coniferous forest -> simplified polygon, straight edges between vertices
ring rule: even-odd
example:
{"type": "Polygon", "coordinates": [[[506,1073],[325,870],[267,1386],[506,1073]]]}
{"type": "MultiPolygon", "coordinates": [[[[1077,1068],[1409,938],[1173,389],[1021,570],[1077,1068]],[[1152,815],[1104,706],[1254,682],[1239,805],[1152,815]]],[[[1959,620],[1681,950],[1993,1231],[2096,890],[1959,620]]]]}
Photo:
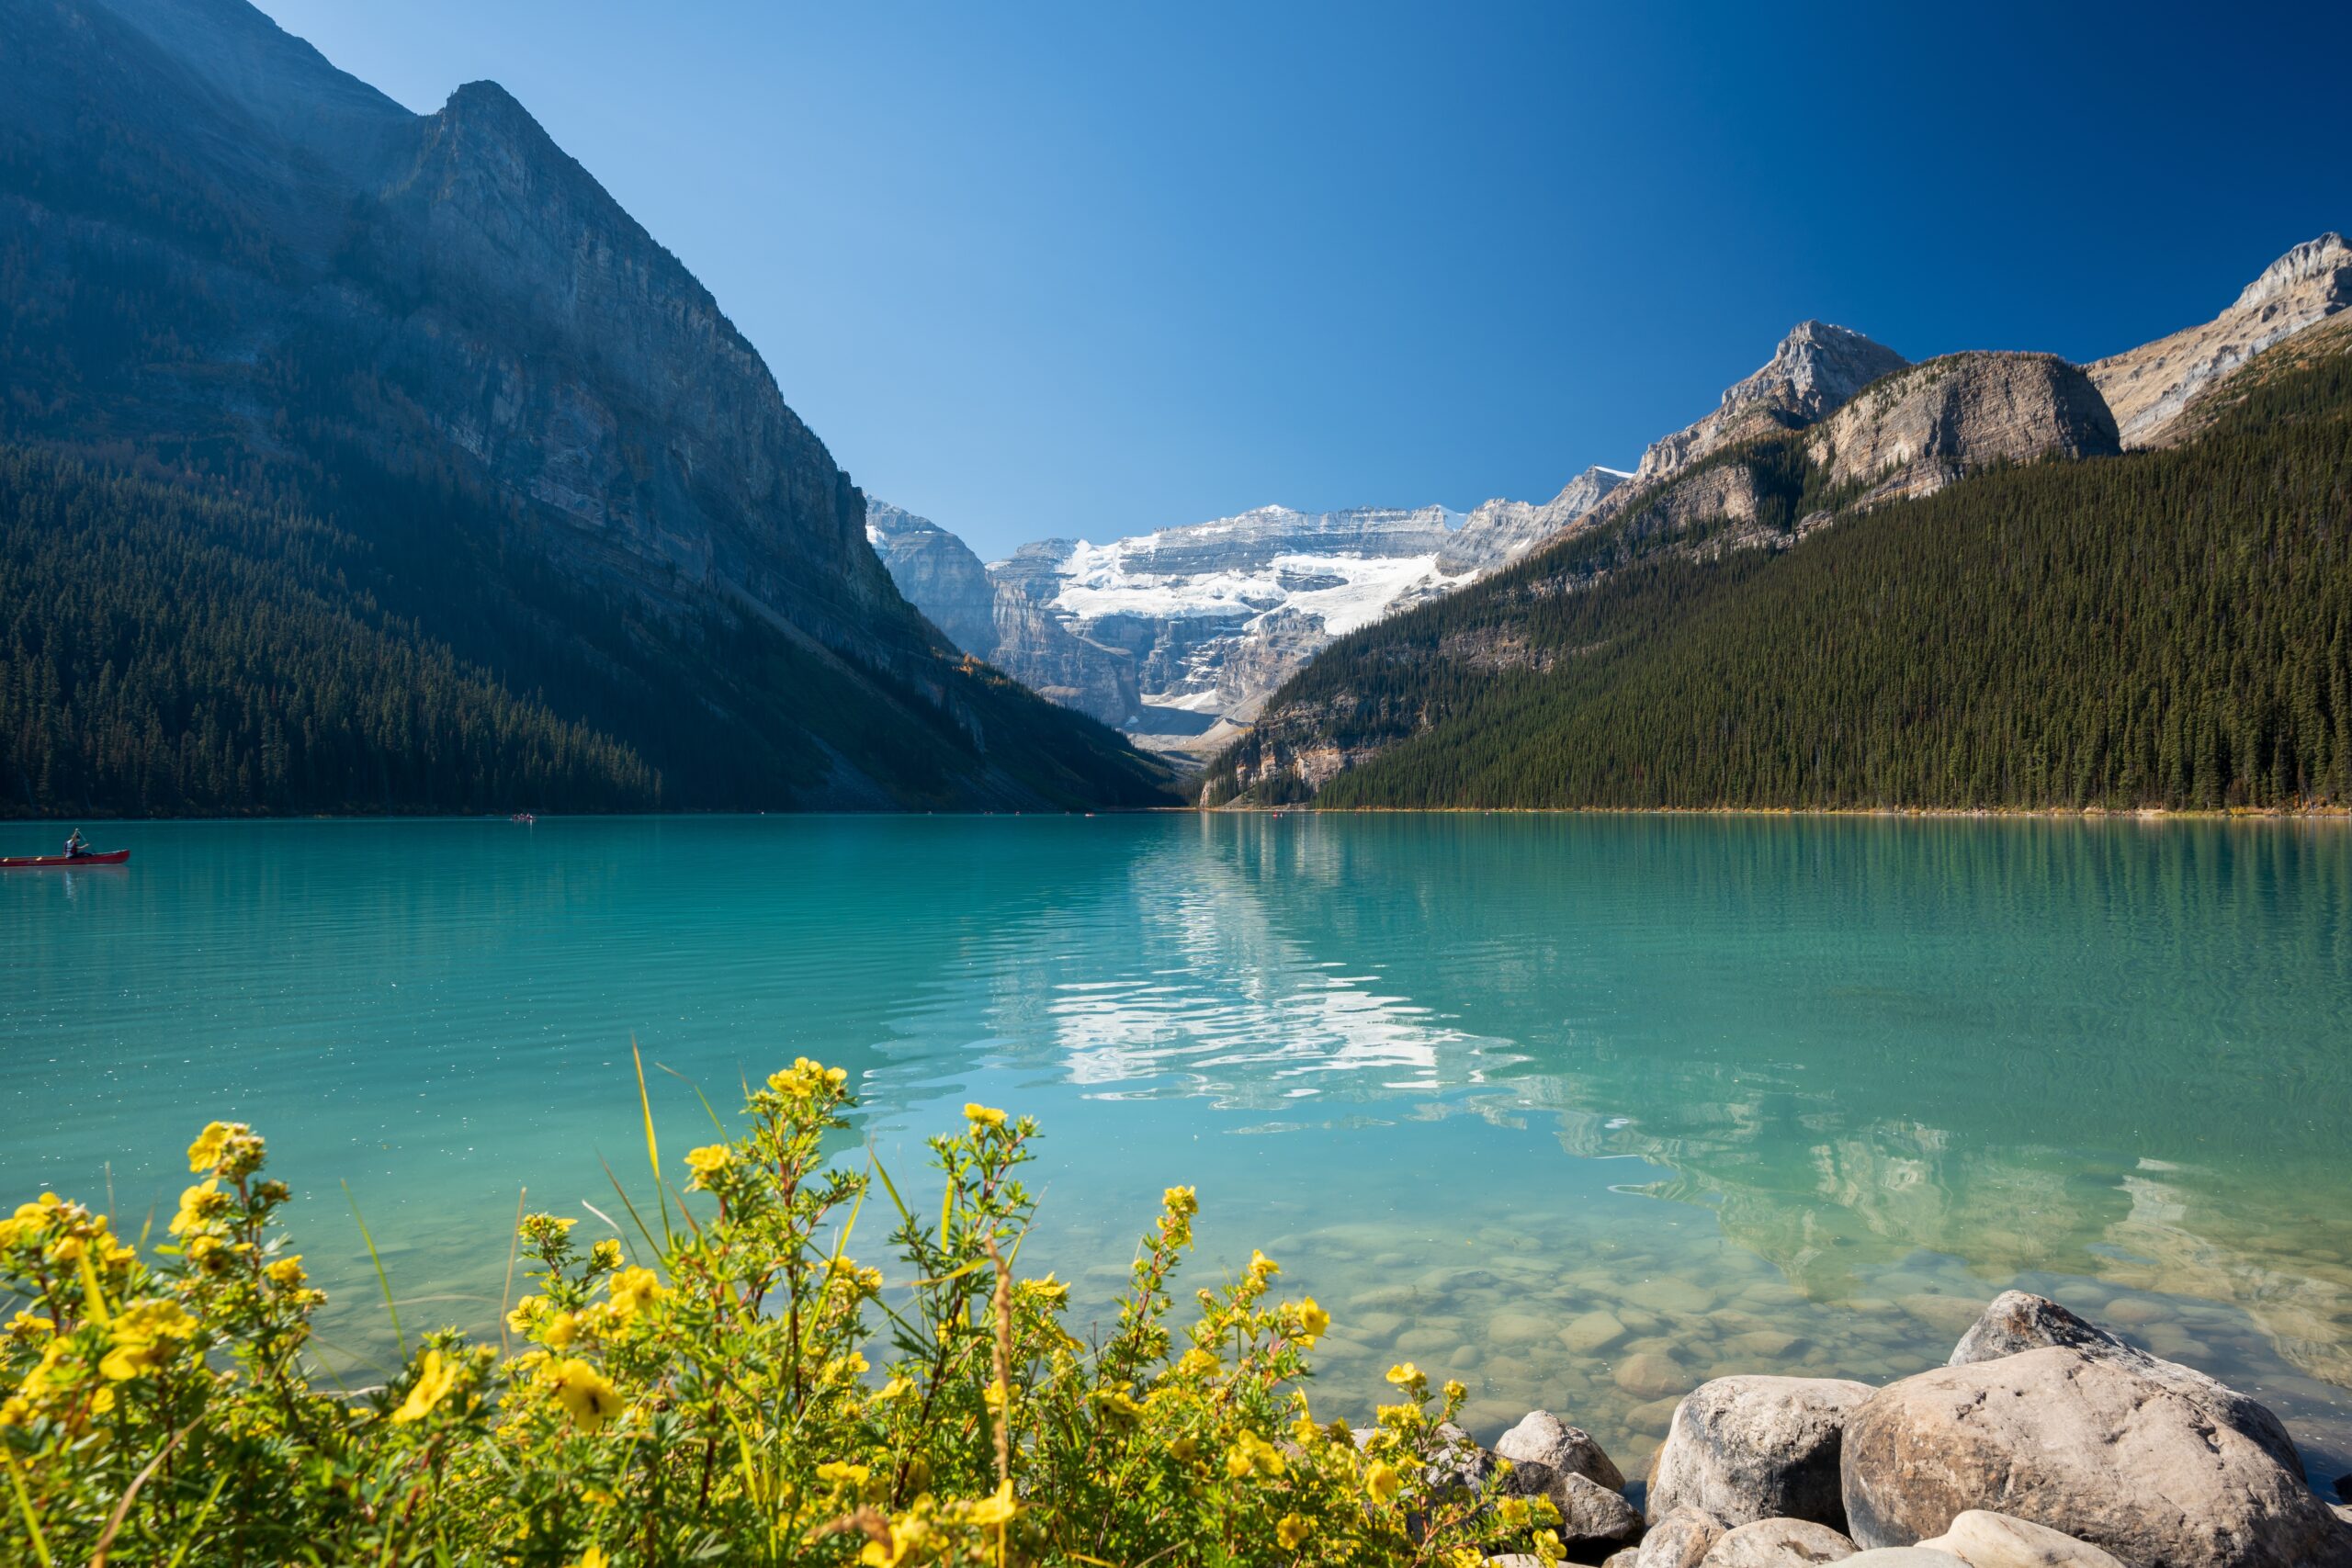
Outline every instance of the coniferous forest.
{"type": "MultiPolygon", "coordinates": [[[[1325,653],[1268,706],[1316,716],[1285,742],[1379,751],[1323,784],[1317,805],[1379,807],[2297,808],[2352,804],[2352,359],[2339,351],[2246,378],[2188,445],[2169,450],[1984,471],[1931,496],[1849,515],[1790,548],[1639,550],[1622,533],[1571,539],[1464,593],[1358,632],[1325,653]]],[[[1274,739],[1257,735],[1211,766],[1208,801],[1232,799],[1246,765],[1258,800],[1304,799],[1309,792],[1293,769],[1266,767],[1274,739]]],[[[1767,443],[1740,455],[1795,493],[1807,483],[1795,444],[1767,443]]]]}
{"type": "Polygon", "coordinates": [[[876,803],[945,805],[992,739],[992,756],[1040,795],[1090,801],[1136,787],[1114,737],[1085,719],[1052,710],[986,666],[941,664],[962,714],[980,716],[981,734],[927,694],[903,689],[894,709],[871,700],[887,671],[847,671],[752,620],[715,614],[684,625],[653,618],[540,571],[471,513],[478,502],[373,471],[313,481],[317,491],[351,496],[337,523],[324,522],[257,477],[252,490],[126,477],[45,449],[0,446],[0,810],[11,815],[134,816],[763,808],[786,806],[837,757],[889,789],[876,803]],[[831,759],[808,736],[820,713],[835,739],[831,759]],[[1071,727],[1100,733],[1091,752],[1069,746],[1071,727]],[[645,656],[624,661],[599,651],[634,647],[645,656]]]}
{"type": "Polygon", "coordinates": [[[196,495],[164,484],[100,476],[56,456],[15,449],[0,455],[0,793],[13,808],[166,814],[281,810],[486,809],[505,802],[544,802],[556,808],[650,808],[661,802],[660,778],[635,750],[519,695],[350,587],[364,553],[351,537],[313,520],[196,495]]]}

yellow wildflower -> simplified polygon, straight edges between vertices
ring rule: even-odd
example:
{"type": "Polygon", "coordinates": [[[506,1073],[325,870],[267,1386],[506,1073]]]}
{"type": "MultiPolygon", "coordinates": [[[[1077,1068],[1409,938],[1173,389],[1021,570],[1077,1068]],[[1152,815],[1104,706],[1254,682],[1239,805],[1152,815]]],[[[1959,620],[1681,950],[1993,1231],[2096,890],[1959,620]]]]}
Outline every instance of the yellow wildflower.
{"type": "Polygon", "coordinates": [[[1163,1192],[1163,1207],[1169,1213],[1189,1218],[1198,1213],[1198,1204],[1194,1187],[1169,1187],[1163,1192]]]}
{"type": "Polygon", "coordinates": [[[266,1275],[273,1283],[284,1288],[299,1287],[305,1282],[307,1277],[299,1254],[281,1258],[269,1264],[265,1270],[266,1275]]]}
{"type": "Polygon", "coordinates": [[[595,1241],[591,1249],[590,1263],[599,1269],[611,1269],[618,1268],[624,1259],[620,1242],[615,1238],[607,1237],[595,1241]]]}
{"type": "Polygon", "coordinates": [[[903,1398],[913,1391],[914,1385],[910,1380],[903,1376],[893,1375],[872,1397],[872,1403],[878,1404],[903,1398]]]}
{"type": "Polygon", "coordinates": [[[565,1360],[556,1369],[551,1385],[556,1398],[583,1429],[593,1433],[625,1407],[617,1388],[589,1362],[576,1358],[565,1360]]]}
{"type": "Polygon", "coordinates": [[[975,1133],[986,1129],[1005,1127],[1007,1117],[1003,1111],[985,1106],[976,1102],[967,1102],[963,1113],[975,1133]]]}
{"type": "Polygon", "coordinates": [[[969,1505],[965,1514],[967,1524],[982,1527],[1001,1526],[1010,1521],[1017,1511],[1011,1479],[1001,1480],[996,1493],[987,1499],[969,1505]]]}
{"type": "Polygon", "coordinates": [[[1296,1312],[1297,1330],[1295,1337],[1302,1345],[1311,1348],[1329,1328],[1331,1321],[1330,1314],[1311,1297],[1306,1297],[1298,1303],[1296,1312]]]}
{"type": "Polygon", "coordinates": [[[828,1068],[806,1056],[797,1058],[794,1067],[772,1074],[767,1081],[771,1090],[788,1099],[808,1100],[841,1089],[846,1078],[845,1068],[828,1068]]]}
{"type": "Polygon", "coordinates": [[[219,1163],[223,1146],[233,1133],[244,1131],[243,1124],[233,1124],[214,1121],[208,1124],[187,1150],[189,1168],[192,1173],[200,1173],[214,1169],[219,1163]]]}
{"type": "Polygon", "coordinates": [[[22,1340],[28,1340],[38,1336],[54,1334],[56,1323],[51,1318],[19,1311],[8,1325],[6,1332],[13,1337],[22,1340]]]}
{"type": "Polygon", "coordinates": [[[638,1311],[660,1299],[666,1292],[652,1269],[642,1267],[631,1267],[614,1276],[608,1288],[614,1311],[624,1319],[633,1316],[638,1311]]]}
{"type": "Polygon", "coordinates": [[[1311,1532],[1308,1523],[1297,1514],[1290,1514],[1283,1517],[1276,1526],[1276,1540],[1284,1550],[1295,1551],[1303,1544],[1311,1532]]]}
{"type": "Polygon", "coordinates": [[[1282,1266],[1265,1256],[1261,1251],[1254,1249],[1248,1271],[1252,1278],[1261,1280],[1280,1273],[1282,1266]]]}
{"type": "Polygon", "coordinates": [[[580,1327],[580,1320],[575,1314],[568,1312],[559,1312],[548,1318],[541,1337],[546,1344],[556,1350],[568,1348],[576,1337],[580,1327]]]}
{"type": "Polygon", "coordinates": [[[1023,1281],[1022,1289],[1035,1297],[1056,1306],[1066,1304],[1070,1286],[1067,1282],[1059,1281],[1050,1273],[1043,1279],[1023,1281]]]}
{"type": "Polygon", "coordinates": [[[1401,1477],[1394,1466],[1385,1461],[1375,1461],[1365,1472],[1364,1491],[1375,1502],[1384,1504],[1393,1499],[1401,1486],[1401,1477]]]}
{"type": "Polygon", "coordinates": [[[100,1375],[111,1381],[126,1381],[164,1366],[198,1327],[197,1320],[173,1301],[147,1301],[125,1307],[114,1316],[109,1325],[110,1345],[100,1363],[100,1375]]]}
{"type": "Polygon", "coordinates": [[[1212,1376],[1220,1370],[1220,1363],[1216,1356],[1197,1346],[1190,1349],[1172,1366],[1171,1374],[1180,1378],[1197,1378],[1212,1376]]]}
{"type": "Polygon", "coordinates": [[[1547,1529],[1536,1532],[1533,1538],[1535,1554],[1544,1564],[1555,1564],[1562,1562],[1565,1557],[1564,1546],[1555,1531],[1547,1529]]]}
{"type": "Polygon", "coordinates": [[[1392,1366],[1385,1376],[1390,1383],[1402,1387],[1410,1387],[1425,1381],[1424,1375],[1414,1362],[1408,1361],[1392,1366]]]}
{"type": "Polygon", "coordinates": [[[460,1371],[460,1364],[453,1359],[446,1358],[440,1350],[428,1348],[424,1353],[420,1373],[403,1403],[390,1417],[395,1424],[408,1424],[424,1418],[448,1394],[460,1371]]]}
{"type": "Polygon", "coordinates": [[[691,1149],[684,1158],[694,1174],[690,1186],[709,1189],[713,1179],[729,1168],[734,1157],[731,1146],[722,1144],[691,1149]]]}
{"type": "Polygon", "coordinates": [[[859,1561],[866,1568],[897,1568],[910,1557],[920,1560],[926,1554],[934,1531],[920,1512],[912,1512],[889,1521],[885,1532],[888,1540],[868,1540],[861,1549],[859,1561]]]}
{"type": "Polygon", "coordinates": [[[533,1328],[548,1315],[551,1303],[545,1296],[530,1295],[520,1299],[506,1315],[506,1325],[510,1332],[518,1336],[527,1336],[533,1328]]]}
{"type": "Polygon", "coordinates": [[[1255,1472],[1269,1476],[1280,1476],[1286,1471],[1286,1460],[1281,1450],[1251,1432],[1246,1430],[1238,1435],[1234,1447],[1227,1457],[1226,1467],[1228,1477],[1238,1480],[1255,1472]]]}
{"type": "Polygon", "coordinates": [[[816,1479],[835,1487],[854,1492],[864,1488],[870,1479],[871,1472],[868,1466],[844,1461],[830,1461],[819,1464],[816,1479]]]}
{"type": "Polygon", "coordinates": [[[228,1207],[231,1200],[220,1188],[218,1179],[209,1179],[203,1182],[185,1189],[181,1195],[178,1212],[169,1226],[170,1234],[176,1236],[198,1229],[228,1207]]]}
{"type": "Polygon", "coordinates": [[[609,1559],[600,1546],[591,1545],[573,1564],[571,1568],[608,1568],[609,1559]]]}

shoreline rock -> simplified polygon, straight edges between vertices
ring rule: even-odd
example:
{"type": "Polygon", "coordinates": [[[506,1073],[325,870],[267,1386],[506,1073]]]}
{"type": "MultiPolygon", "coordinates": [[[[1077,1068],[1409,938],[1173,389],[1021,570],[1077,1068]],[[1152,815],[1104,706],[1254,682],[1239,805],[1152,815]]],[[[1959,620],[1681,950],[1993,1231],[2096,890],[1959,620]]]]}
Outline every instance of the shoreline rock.
{"type": "MultiPolygon", "coordinates": [[[[1996,1298],[1967,1325],[1946,1365],[1877,1387],[1852,1380],[1741,1374],[1711,1379],[1675,1402],[1636,1511],[1621,1472],[1591,1434],[1550,1411],[1532,1411],[1484,1450],[1454,1427],[1446,1470],[1465,1486],[1478,1487],[1506,1463],[1509,1492],[1553,1500],[1569,1560],[1617,1568],[1801,1568],[1835,1562],[1864,1568],[2352,1568],[2352,1506],[2330,1503],[2312,1489],[2287,1429],[2261,1403],[2192,1367],[2143,1351],[2049,1299],[2013,1290],[1996,1298]]],[[[1555,1337],[1566,1346],[1619,1338],[1625,1325],[1586,1316],[1555,1337]]],[[[1673,1365],[1665,1352],[1643,1347],[1632,1354],[1673,1365]]]]}

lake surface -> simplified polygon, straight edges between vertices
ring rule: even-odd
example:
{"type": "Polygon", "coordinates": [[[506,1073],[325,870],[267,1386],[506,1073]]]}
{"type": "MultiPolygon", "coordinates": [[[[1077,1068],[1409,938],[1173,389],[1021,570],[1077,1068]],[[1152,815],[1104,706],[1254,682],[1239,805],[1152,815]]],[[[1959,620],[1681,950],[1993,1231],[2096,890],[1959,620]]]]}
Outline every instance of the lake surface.
{"type": "MultiPolygon", "coordinates": [[[[248,1120],[267,1134],[308,1264],[335,1293],[324,1335],[342,1355],[378,1355],[388,1331],[342,1181],[381,1245],[406,1320],[492,1326],[519,1189],[596,1235],[616,1208],[600,1155],[641,1198],[647,1186],[628,1041],[729,1108],[741,1086],[806,1053],[852,1070],[864,1133],[903,1185],[969,1098],[1041,1117],[1041,1223],[1023,1261],[1074,1280],[1081,1321],[1108,1297],[1166,1184],[1199,1187],[1204,1280],[1264,1248],[1332,1311],[1317,1415],[1366,1411],[1392,1359],[1465,1380],[1483,1436],[1540,1404],[1591,1427],[1632,1472],[1657,1441],[1677,1393],[1736,1370],[1890,1378],[1939,1363],[1985,1298],[2022,1284],[2260,1394],[2284,1416],[2323,1479],[2352,1462],[2352,830],[2340,825],[1295,816],[1243,818],[759,818],[120,825],[92,837],[136,852],[128,868],[0,874],[0,1198],[50,1189],[167,1217],[187,1175],[180,1150],[208,1118],[248,1120]]],[[[672,1160],[710,1129],[687,1085],[653,1074],[672,1160]]],[[[0,852],[45,848],[62,829],[0,825],[0,852]]]]}

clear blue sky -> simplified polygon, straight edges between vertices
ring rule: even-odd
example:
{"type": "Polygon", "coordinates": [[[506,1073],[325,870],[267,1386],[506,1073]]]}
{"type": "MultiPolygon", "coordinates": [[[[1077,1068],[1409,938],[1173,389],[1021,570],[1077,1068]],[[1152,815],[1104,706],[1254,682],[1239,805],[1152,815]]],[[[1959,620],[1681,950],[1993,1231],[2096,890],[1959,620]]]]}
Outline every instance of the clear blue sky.
{"type": "Polygon", "coordinates": [[[1056,533],[1102,538],[1278,501],[1306,508],[1546,498],[1588,462],[1629,466],[1648,438],[1697,417],[1802,317],[1845,322],[1914,357],[1966,347],[2039,348],[2091,358],[2215,314],[2278,252],[2351,219],[2352,6],[2221,6],[1428,4],[771,4],[764,0],[263,0],[266,10],[344,67],[423,111],[467,79],[497,79],[706,283],[770,363],[787,399],[868,491],[956,528],[987,556],[1056,533]]]}

